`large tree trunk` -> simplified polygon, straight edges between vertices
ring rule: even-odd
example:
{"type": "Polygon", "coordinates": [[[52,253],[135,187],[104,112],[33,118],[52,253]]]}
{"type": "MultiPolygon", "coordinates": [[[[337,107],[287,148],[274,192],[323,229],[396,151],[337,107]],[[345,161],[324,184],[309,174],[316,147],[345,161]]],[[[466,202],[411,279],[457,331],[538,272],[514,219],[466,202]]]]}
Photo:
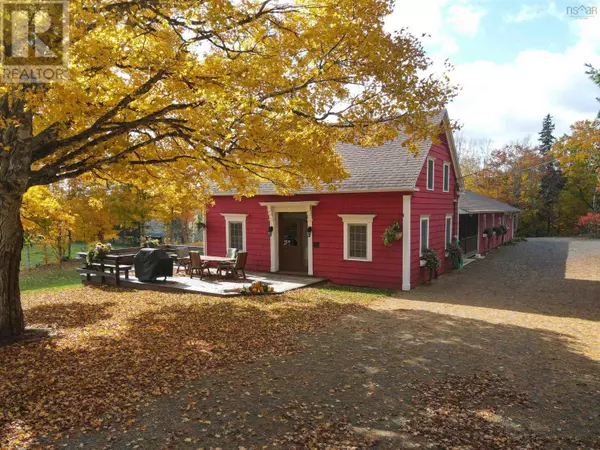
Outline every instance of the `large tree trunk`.
{"type": "Polygon", "coordinates": [[[24,330],[23,314],[20,301],[19,276],[21,253],[23,242],[23,230],[20,219],[20,209],[22,201],[22,196],[0,195],[0,337],[20,335],[24,330]]]}
{"type": "Polygon", "coordinates": [[[20,212],[24,194],[27,190],[32,157],[32,113],[27,111],[25,97],[22,92],[15,90],[4,94],[0,99],[0,119],[12,119],[0,133],[1,138],[0,161],[0,337],[20,335],[24,330],[24,322],[20,299],[19,278],[20,263],[23,244],[23,230],[20,217],[20,212]]]}

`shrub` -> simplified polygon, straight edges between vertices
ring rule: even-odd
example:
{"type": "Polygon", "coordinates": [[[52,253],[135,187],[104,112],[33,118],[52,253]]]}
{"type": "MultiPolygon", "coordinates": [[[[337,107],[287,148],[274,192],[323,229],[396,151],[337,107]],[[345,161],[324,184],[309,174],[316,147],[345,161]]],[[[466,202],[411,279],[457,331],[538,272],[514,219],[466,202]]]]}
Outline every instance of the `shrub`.
{"type": "Polygon", "coordinates": [[[589,212],[587,215],[580,217],[575,228],[575,232],[583,236],[594,237],[600,237],[600,213],[589,212]]]}

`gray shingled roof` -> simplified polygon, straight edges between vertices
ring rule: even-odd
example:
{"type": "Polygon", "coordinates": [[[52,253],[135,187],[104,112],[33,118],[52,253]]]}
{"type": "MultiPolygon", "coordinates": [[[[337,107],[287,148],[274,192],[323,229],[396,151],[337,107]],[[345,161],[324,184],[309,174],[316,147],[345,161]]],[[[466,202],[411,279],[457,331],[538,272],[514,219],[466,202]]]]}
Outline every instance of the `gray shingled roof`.
{"type": "MultiPolygon", "coordinates": [[[[343,144],[338,144],[336,150],[342,157],[344,166],[349,173],[349,177],[339,183],[336,192],[376,191],[411,189],[415,188],[417,180],[431,146],[431,140],[422,141],[418,143],[419,154],[410,153],[407,147],[401,144],[410,137],[404,133],[400,133],[397,138],[376,147],[362,147],[357,145],[343,144]]],[[[277,194],[273,184],[269,182],[259,183],[258,194],[277,194]]],[[[441,123],[446,113],[445,109],[432,118],[433,123],[441,123]]],[[[310,185],[294,193],[299,194],[313,193],[317,190],[310,185]]],[[[232,195],[234,191],[216,192],[215,195],[232,195]]]]}
{"type": "Polygon", "coordinates": [[[468,190],[467,190],[460,194],[459,203],[459,213],[494,213],[498,212],[513,213],[519,212],[521,210],[517,208],[496,200],[468,190]]]}

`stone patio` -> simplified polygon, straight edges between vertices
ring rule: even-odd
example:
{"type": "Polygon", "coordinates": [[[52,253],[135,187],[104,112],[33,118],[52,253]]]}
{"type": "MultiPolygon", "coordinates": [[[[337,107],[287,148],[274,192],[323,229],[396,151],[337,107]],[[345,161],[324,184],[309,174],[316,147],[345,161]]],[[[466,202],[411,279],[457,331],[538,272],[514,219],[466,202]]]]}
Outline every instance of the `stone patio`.
{"type": "MultiPolygon", "coordinates": [[[[201,279],[196,276],[192,278],[185,276],[182,272],[179,276],[167,277],[166,282],[161,279],[154,282],[141,282],[133,275],[128,279],[120,278],[120,287],[125,288],[170,292],[193,293],[221,296],[234,296],[241,295],[239,290],[255,281],[265,282],[274,288],[274,293],[281,293],[301,288],[324,281],[326,279],[308,276],[277,273],[247,272],[247,280],[239,279],[235,280],[229,279],[222,280],[215,277],[201,279]]],[[[116,280],[107,277],[102,284],[99,274],[93,276],[89,282],[82,276],[83,284],[98,285],[103,284],[114,285],[116,280]]]]}

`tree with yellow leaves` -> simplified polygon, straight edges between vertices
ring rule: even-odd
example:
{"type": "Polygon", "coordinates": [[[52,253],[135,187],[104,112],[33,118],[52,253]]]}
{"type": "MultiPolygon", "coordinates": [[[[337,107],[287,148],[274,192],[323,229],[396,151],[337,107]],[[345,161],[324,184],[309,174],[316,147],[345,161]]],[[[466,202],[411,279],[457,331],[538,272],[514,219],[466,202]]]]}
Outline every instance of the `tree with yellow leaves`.
{"type": "Polygon", "coordinates": [[[142,167],[152,167],[155,185],[166,179],[192,184],[196,190],[209,191],[211,185],[238,189],[241,196],[255,193],[259,180],[271,180],[282,192],[296,189],[301,185],[328,186],[346,175],[334,147],[338,141],[370,145],[395,137],[400,125],[413,136],[407,145],[416,149],[412,142],[436,135],[435,127],[427,118],[445,105],[456,93],[445,75],[430,74],[431,64],[417,38],[404,31],[392,35],[384,30],[384,17],[392,12],[392,0],[302,0],[293,2],[265,0],[187,2],[175,0],[136,2],[74,0],[70,2],[69,82],[33,85],[5,85],[0,87],[0,119],[2,138],[0,163],[0,336],[19,334],[23,329],[18,277],[23,234],[19,219],[23,196],[31,187],[46,185],[88,174],[127,180],[132,174],[142,177],[142,167]]]}
{"type": "Polygon", "coordinates": [[[571,135],[566,135],[554,146],[553,153],[555,157],[559,159],[559,164],[567,178],[569,187],[577,192],[578,197],[594,212],[598,212],[600,207],[598,198],[600,191],[600,118],[593,121],[583,121],[577,122],[571,126],[571,135]]]}
{"type": "MultiPolygon", "coordinates": [[[[59,189],[42,186],[36,186],[28,190],[24,197],[21,212],[24,230],[30,235],[41,236],[40,243],[53,249],[55,260],[62,261],[67,255],[76,219],[66,206],[66,200],[63,192],[59,189]]],[[[49,258],[46,254],[47,263],[49,258]]]]}

